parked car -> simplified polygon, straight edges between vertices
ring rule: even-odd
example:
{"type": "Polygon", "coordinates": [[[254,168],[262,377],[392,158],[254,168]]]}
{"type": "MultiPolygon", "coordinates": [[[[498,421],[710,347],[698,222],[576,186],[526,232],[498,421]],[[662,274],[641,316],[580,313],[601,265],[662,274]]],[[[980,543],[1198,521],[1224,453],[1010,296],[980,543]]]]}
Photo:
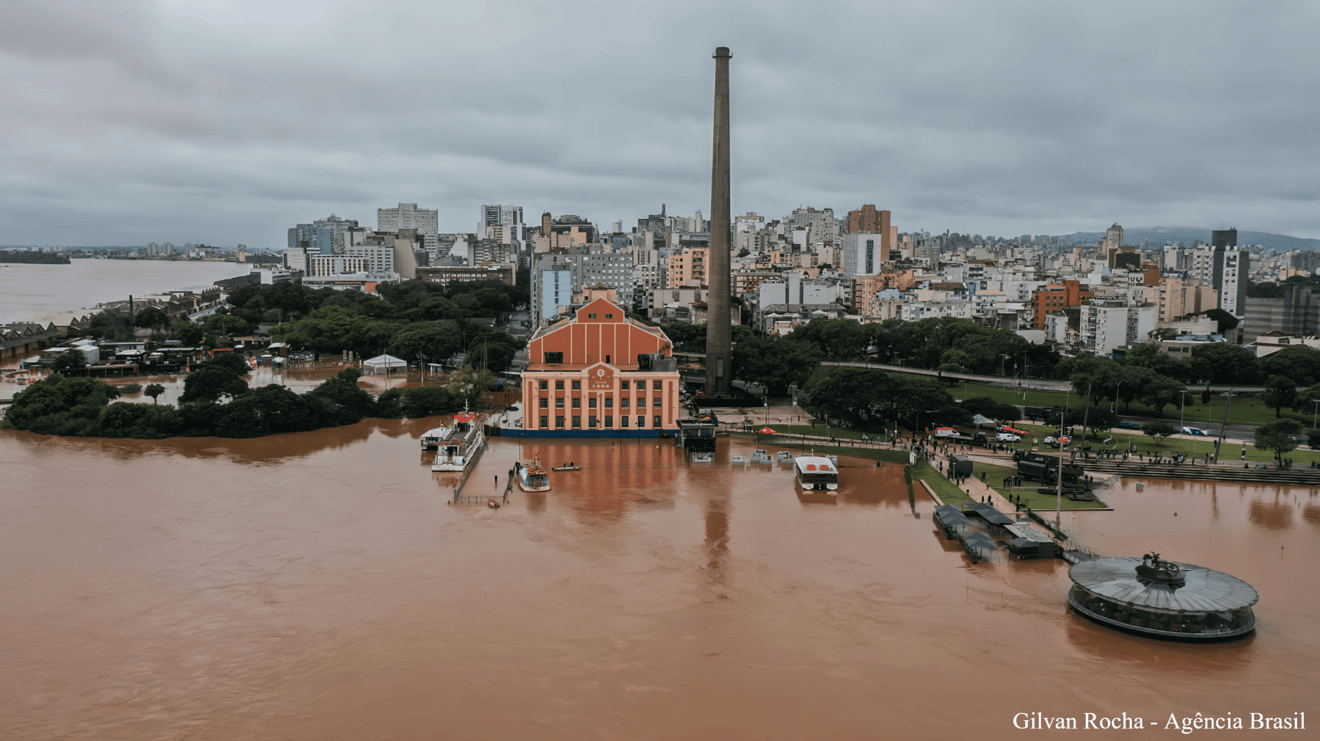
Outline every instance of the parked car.
{"type": "Polygon", "coordinates": [[[1123,421],[1118,424],[1119,428],[1123,429],[1138,430],[1142,429],[1142,425],[1139,422],[1123,421]]]}
{"type": "Polygon", "coordinates": [[[1005,432],[998,432],[996,439],[999,442],[1019,442],[1021,438],[1019,435],[1005,432]]]}
{"type": "Polygon", "coordinates": [[[1047,436],[1049,437],[1044,438],[1044,444],[1056,448],[1070,444],[1070,438],[1065,436],[1059,437],[1047,436]]]}
{"type": "Polygon", "coordinates": [[[1206,436],[1207,434],[1205,431],[1199,428],[1187,426],[1183,426],[1181,429],[1182,433],[1195,436],[1206,436]]]}

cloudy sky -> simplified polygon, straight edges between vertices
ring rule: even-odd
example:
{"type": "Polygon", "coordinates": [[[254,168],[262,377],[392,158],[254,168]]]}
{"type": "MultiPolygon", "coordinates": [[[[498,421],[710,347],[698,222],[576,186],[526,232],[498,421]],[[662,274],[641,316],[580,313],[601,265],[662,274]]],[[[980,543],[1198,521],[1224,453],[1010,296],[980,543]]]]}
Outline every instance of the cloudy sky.
{"type": "Polygon", "coordinates": [[[110,245],[168,241],[283,248],[287,227],[333,213],[375,227],[375,208],[408,201],[439,210],[441,231],[473,231],[481,203],[518,204],[533,221],[544,211],[581,214],[605,228],[618,219],[628,227],[666,202],[670,213],[708,213],[714,47],[732,47],[732,209],[779,218],[798,206],[832,207],[839,214],[868,202],[891,210],[898,229],[1013,235],[1156,226],[1227,227],[1320,238],[1320,3],[1310,2],[783,2],[514,0],[321,2],[220,0],[3,0],[0,20],[0,244],[110,245]]]}

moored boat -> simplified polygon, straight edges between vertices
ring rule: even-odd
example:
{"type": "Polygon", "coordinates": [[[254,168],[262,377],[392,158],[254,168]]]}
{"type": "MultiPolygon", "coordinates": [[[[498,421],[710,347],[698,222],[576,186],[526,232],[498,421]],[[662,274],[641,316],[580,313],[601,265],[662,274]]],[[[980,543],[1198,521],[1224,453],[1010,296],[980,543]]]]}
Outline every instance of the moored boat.
{"type": "Polygon", "coordinates": [[[538,460],[515,462],[516,475],[519,486],[524,492],[542,492],[549,491],[551,487],[549,483],[547,471],[541,466],[538,460]]]}
{"type": "Polygon", "coordinates": [[[837,465],[828,458],[821,456],[806,455],[797,457],[794,462],[796,480],[803,490],[824,490],[832,492],[838,490],[837,473],[837,465]]]}
{"type": "Polygon", "coordinates": [[[431,466],[432,472],[455,471],[463,471],[476,457],[480,449],[485,443],[485,438],[476,414],[465,411],[456,415],[452,425],[429,431],[423,437],[423,444],[425,448],[427,435],[434,433],[435,446],[438,451],[431,466]]]}

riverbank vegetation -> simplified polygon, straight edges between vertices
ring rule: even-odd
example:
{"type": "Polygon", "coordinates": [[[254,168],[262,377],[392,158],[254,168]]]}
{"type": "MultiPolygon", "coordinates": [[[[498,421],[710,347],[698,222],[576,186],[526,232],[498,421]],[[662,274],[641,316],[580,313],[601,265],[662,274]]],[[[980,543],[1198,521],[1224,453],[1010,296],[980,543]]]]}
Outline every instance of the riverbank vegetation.
{"type": "Polygon", "coordinates": [[[399,390],[391,389],[377,399],[356,384],[361,372],[347,368],[302,396],[276,383],[252,390],[243,377],[247,365],[233,355],[223,355],[186,377],[179,408],[153,403],[118,402],[119,389],[97,380],[54,375],[25,389],[14,401],[1,425],[10,428],[55,435],[156,439],[176,436],[245,438],[347,425],[369,418],[415,418],[456,412],[471,404],[493,380],[489,370],[479,374],[466,368],[455,374],[448,385],[399,390]]]}

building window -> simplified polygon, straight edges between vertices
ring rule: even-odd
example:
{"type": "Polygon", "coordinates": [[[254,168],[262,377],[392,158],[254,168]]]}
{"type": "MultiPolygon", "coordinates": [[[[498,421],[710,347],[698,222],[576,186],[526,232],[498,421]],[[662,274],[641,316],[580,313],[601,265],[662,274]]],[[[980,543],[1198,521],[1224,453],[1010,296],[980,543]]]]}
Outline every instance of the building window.
{"type": "Polygon", "coordinates": [[[576,409],[581,407],[581,402],[580,397],[572,397],[572,408],[576,409]]]}
{"type": "Polygon", "coordinates": [[[606,397],[604,400],[604,404],[605,408],[613,408],[614,404],[613,405],[614,400],[613,397],[606,397]]]}
{"type": "Polygon", "coordinates": [[[597,417],[594,415],[590,415],[588,418],[588,424],[589,428],[597,428],[597,417]]]}
{"type": "Polygon", "coordinates": [[[581,416],[575,414],[572,419],[572,424],[573,428],[581,428],[581,416]]]}
{"type": "Polygon", "coordinates": [[[548,428],[548,416],[542,415],[540,418],[540,428],[544,429],[548,428]]]}
{"type": "Polygon", "coordinates": [[[597,408],[597,397],[590,397],[588,400],[588,406],[593,409],[597,408]]]}
{"type": "Polygon", "coordinates": [[[629,408],[630,404],[630,399],[626,397],[620,399],[620,407],[625,409],[629,408]]]}
{"type": "Polygon", "coordinates": [[[539,390],[548,390],[548,380],[541,380],[539,383],[539,390]]]}
{"type": "Polygon", "coordinates": [[[556,390],[564,390],[564,381],[562,380],[557,380],[556,383],[556,387],[555,385],[556,390]]]}
{"type": "Polygon", "coordinates": [[[564,416],[558,415],[556,418],[556,427],[562,429],[564,426],[564,416]]]}
{"type": "Polygon", "coordinates": [[[663,390],[663,381],[659,380],[654,380],[652,387],[655,390],[663,390]]]}
{"type": "Polygon", "coordinates": [[[546,364],[563,364],[563,352],[546,352],[544,355],[546,364]]]}
{"type": "Polygon", "coordinates": [[[645,428],[645,416],[637,416],[637,428],[645,428]]]}
{"type": "Polygon", "coordinates": [[[555,407],[558,409],[564,409],[564,401],[563,397],[557,397],[555,401],[555,407]]]}
{"type": "Polygon", "coordinates": [[[595,319],[597,318],[597,314],[595,313],[589,313],[588,315],[588,319],[595,319]]]}
{"type": "Polygon", "coordinates": [[[661,408],[663,405],[662,397],[658,396],[653,398],[653,406],[656,408],[661,408]]]}
{"type": "Polygon", "coordinates": [[[662,416],[653,416],[653,427],[658,428],[662,426],[662,416]]]}
{"type": "Polygon", "coordinates": [[[542,409],[548,409],[548,403],[549,399],[546,397],[541,397],[539,401],[539,407],[542,409]]]}
{"type": "Polygon", "coordinates": [[[614,425],[613,421],[614,417],[608,414],[605,418],[605,428],[613,428],[614,425]]]}
{"type": "Polygon", "coordinates": [[[575,390],[580,390],[580,384],[581,384],[580,380],[574,380],[572,383],[572,389],[575,390]]]}
{"type": "Polygon", "coordinates": [[[620,385],[621,390],[630,390],[630,381],[626,380],[622,380],[620,385]]]}
{"type": "Polygon", "coordinates": [[[624,428],[629,428],[629,417],[625,415],[620,417],[621,427],[624,428]]]}
{"type": "Polygon", "coordinates": [[[614,318],[614,314],[612,313],[607,313],[606,315],[606,319],[612,319],[614,318]]]}

